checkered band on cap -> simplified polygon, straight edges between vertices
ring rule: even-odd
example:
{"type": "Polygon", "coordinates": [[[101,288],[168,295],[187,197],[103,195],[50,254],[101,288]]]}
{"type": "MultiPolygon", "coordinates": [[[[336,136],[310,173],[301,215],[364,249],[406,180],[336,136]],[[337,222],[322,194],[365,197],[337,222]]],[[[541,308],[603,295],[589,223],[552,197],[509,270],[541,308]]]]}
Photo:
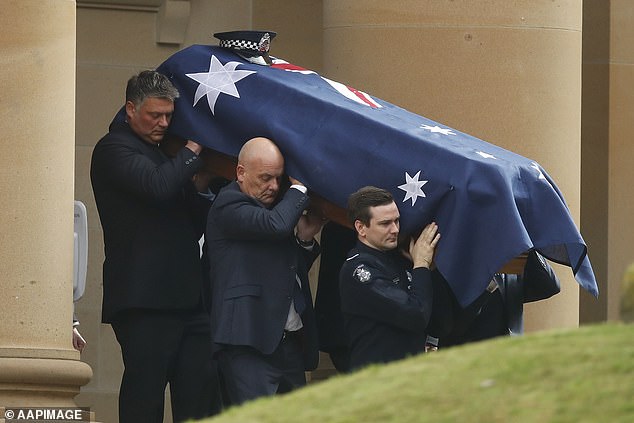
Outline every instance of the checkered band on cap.
{"type": "Polygon", "coordinates": [[[268,33],[261,38],[259,42],[249,41],[251,40],[238,39],[220,40],[219,45],[220,47],[240,50],[255,51],[253,52],[267,53],[270,48],[270,37],[268,33]]]}
{"type": "Polygon", "coordinates": [[[249,50],[258,51],[258,43],[252,41],[244,40],[220,40],[219,46],[225,48],[229,48],[243,50],[249,50]]]}

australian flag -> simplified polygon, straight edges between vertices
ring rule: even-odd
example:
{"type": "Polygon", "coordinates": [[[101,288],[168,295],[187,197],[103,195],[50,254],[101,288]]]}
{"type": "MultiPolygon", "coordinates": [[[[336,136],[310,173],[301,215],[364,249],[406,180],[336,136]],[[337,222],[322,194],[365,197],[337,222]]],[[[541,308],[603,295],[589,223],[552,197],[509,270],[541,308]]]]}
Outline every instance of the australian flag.
{"type": "Polygon", "coordinates": [[[539,163],[436,122],[282,60],[274,59],[271,67],[250,63],[228,49],[204,45],[195,45],[175,53],[156,69],[169,77],[180,92],[170,130],[178,136],[196,141],[212,149],[235,157],[246,140],[256,136],[264,136],[275,141],[285,156],[287,173],[305,183],[309,189],[338,206],[345,208],[349,194],[366,185],[382,187],[392,192],[401,211],[401,233],[415,233],[433,220],[438,223],[442,237],[434,260],[463,306],[469,303],[483,291],[492,277],[506,262],[534,247],[550,260],[570,266],[579,284],[596,297],[598,289],[583,240],[555,183],[539,163]]]}

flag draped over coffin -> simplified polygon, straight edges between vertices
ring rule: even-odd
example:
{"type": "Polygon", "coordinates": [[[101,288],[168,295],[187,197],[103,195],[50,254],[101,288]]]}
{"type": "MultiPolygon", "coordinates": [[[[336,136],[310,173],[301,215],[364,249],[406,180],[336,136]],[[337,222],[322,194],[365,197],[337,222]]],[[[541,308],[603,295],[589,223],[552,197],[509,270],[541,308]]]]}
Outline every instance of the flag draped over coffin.
{"type": "Polygon", "coordinates": [[[363,186],[372,185],[388,189],[394,196],[401,212],[401,233],[414,233],[433,220],[438,223],[442,235],[435,260],[460,302],[465,306],[483,292],[493,274],[507,262],[533,247],[548,258],[571,267],[579,284],[595,296],[599,294],[584,241],[572,219],[562,195],[546,171],[536,162],[356,90],[280,60],[269,66],[251,64],[229,50],[214,46],[194,45],[171,56],[156,70],[170,77],[180,92],[170,130],[179,136],[197,141],[219,152],[236,156],[245,141],[256,136],[268,137],[276,142],[285,156],[287,173],[305,183],[310,189],[336,205],[345,208],[349,194],[363,186]]]}

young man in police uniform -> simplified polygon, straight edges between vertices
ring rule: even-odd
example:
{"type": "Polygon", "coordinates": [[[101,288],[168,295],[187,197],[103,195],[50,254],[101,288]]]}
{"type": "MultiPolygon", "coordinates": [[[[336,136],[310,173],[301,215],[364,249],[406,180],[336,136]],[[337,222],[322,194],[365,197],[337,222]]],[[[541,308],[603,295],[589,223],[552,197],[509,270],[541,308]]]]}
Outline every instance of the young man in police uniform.
{"type": "Polygon", "coordinates": [[[348,216],[357,233],[357,244],[351,251],[340,272],[340,290],[345,329],[351,350],[350,363],[352,368],[358,368],[371,363],[389,362],[422,352],[425,348],[426,330],[431,317],[433,297],[433,291],[430,268],[435,248],[440,238],[437,225],[433,222],[427,225],[417,239],[410,242],[408,259],[398,248],[400,214],[392,196],[388,191],[374,187],[365,187],[350,195],[348,203],[348,216]]]}

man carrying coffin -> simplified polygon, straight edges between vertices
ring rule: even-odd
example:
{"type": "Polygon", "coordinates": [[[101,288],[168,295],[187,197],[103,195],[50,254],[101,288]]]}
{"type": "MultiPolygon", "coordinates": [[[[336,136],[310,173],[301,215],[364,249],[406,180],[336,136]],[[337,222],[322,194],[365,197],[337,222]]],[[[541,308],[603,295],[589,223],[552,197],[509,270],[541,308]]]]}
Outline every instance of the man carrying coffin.
{"type": "Polygon", "coordinates": [[[352,368],[359,368],[371,363],[388,362],[423,352],[425,348],[427,326],[431,318],[434,295],[430,269],[435,249],[440,237],[437,225],[433,222],[427,225],[416,240],[412,239],[409,246],[410,261],[398,249],[399,223],[400,215],[391,193],[379,188],[367,186],[349,196],[348,209],[349,218],[357,233],[357,244],[351,251],[340,272],[341,305],[350,348],[350,363],[352,368]]]}

